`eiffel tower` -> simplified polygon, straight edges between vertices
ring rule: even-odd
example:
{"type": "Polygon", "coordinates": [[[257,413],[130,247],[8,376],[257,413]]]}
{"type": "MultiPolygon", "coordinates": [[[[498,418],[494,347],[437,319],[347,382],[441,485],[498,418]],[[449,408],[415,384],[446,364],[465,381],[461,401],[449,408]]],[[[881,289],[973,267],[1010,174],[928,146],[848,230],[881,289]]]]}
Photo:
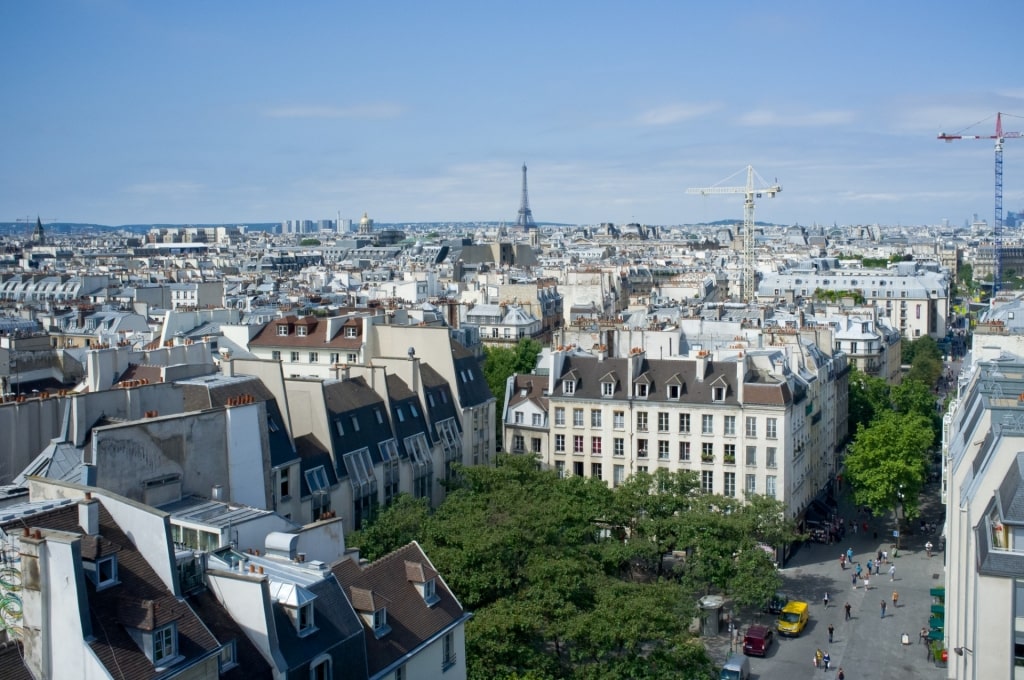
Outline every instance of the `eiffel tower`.
{"type": "Polygon", "coordinates": [[[522,183],[521,204],[518,213],[516,226],[526,230],[537,229],[537,225],[534,221],[529,204],[527,186],[527,167],[525,162],[522,167],[522,183]]]}

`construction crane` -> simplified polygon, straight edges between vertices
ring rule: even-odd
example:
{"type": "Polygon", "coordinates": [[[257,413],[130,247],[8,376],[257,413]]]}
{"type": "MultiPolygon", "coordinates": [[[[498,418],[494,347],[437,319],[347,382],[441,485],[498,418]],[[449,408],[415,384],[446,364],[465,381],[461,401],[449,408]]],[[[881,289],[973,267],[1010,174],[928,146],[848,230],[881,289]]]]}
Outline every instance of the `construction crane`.
{"type": "Polygon", "coordinates": [[[1003,212],[1002,208],[1003,164],[1003,145],[1004,139],[1024,137],[1021,132],[1004,132],[1002,128],[1001,113],[997,112],[996,117],[996,127],[994,135],[984,135],[942,134],[938,135],[938,139],[948,142],[962,139],[985,140],[995,140],[995,206],[993,240],[993,276],[992,299],[1001,287],[1002,265],[1002,240],[1003,212]]]}
{"type": "MultiPolygon", "coordinates": [[[[756,278],[754,248],[754,200],[765,195],[772,198],[783,189],[777,182],[769,185],[756,172],[753,167],[748,165],[746,169],[747,179],[744,187],[715,186],[702,188],[688,188],[685,193],[703,195],[744,193],[744,224],[742,264],[741,297],[746,302],[754,301],[756,294],[756,278]],[[764,185],[759,188],[754,186],[754,176],[764,185]]],[[[738,172],[722,181],[723,182],[735,176],[738,172]]]]}

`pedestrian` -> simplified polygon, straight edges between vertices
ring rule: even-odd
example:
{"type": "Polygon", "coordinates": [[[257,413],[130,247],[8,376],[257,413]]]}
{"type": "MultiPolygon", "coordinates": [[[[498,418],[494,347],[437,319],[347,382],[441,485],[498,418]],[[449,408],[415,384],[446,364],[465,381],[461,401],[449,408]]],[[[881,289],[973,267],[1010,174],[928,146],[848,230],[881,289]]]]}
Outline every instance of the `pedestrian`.
{"type": "Polygon", "coordinates": [[[858,578],[859,578],[863,570],[862,567],[859,562],[858,562],[855,567],[855,572],[858,578]]]}
{"type": "Polygon", "coordinates": [[[932,550],[933,546],[931,542],[929,540],[925,545],[927,556],[929,559],[932,555],[932,550]]]}
{"type": "Polygon", "coordinates": [[[885,616],[887,606],[887,602],[885,600],[881,600],[881,614],[880,618],[884,618],[885,616]]]}
{"type": "Polygon", "coordinates": [[[833,643],[834,627],[830,622],[828,629],[829,643],[831,644],[833,643]]]}
{"type": "Polygon", "coordinates": [[[876,554],[876,563],[878,563],[882,561],[883,557],[883,550],[879,549],[876,554]]]}
{"type": "Polygon", "coordinates": [[[887,563],[889,562],[888,551],[884,550],[882,552],[882,557],[883,563],[887,563]]]}
{"type": "Polygon", "coordinates": [[[898,592],[894,590],[892,594],[892,601],[894,609],[899,607],[898,606],[898,602],[899,596],[898,592]]]}
{"type": "Polygon", "coordinates": [[[845,612],[845,621],[850,621],[852,617],[851,616],[851,604],[847,601],[844,606],[845,612]]]}
{"type": "Polygon", "coordinates": [[[849,547],[846,554],[847,556],[847,561],[851,563],[853,562],[853,557],[854,553],[853,552],[852,547],[849,547]]]}
{"type": "Polygon", "coordinates": [[[876,561],[875,564],[875,574],[878,575],[880,574],[880,562],[876,561]]]}
{"type": "Polygon", "coordinates": [[[820,648],[816,650],[815,657],[815,667],[820,667],[823,662],[823,653],[820,648]]]}
{"type": "Polygon", "coordinates": [[[824,608],[827,608],[829,604],[829,595],[827,591],[824,593],[823,602],[824,608]]]}
{"type": "Polygon", "coordinates": [[[827,650],[823,653],[823,666],[826,673],[829,669],[830,665],[830,656],[827,650]]]}
{"type": "Polygon", "coordinates": [[[865,591],[869,590],[870,584],[869,578],[865,578],[864,581],[864,587],[865,591]]]}
{"type": "Polygon", "coordinates": [[[837,680],[845,680],[845,675],[844,671],[842,667],[841,666],[838,670],[837,675],[837,680]]]}
{"type": "Polygon", "coordinates": [[[927,644],[928,640],[929,633],[927,627],[922,627],[922,628],[919,634],[919,644],[927,644]]]}
{"type": "Polygon", "coordinates": [[[869,559],[866,564],[867,571],[869,574],[872,573],[873,567],[873,560],[869,559]]]}
{"type": "Polygon", "coordinates": [[[890,581],[894,583],[895,577],[895,573],[896,569],[895,564],[891,564],[889,569],[890,581]]]}
{"type": "Polygon", "coordinates": [[[841,569],[845,571],[846,565],[846,555],[845,553],[841,553],[840,560],[841,569]]]}
{"type": "Polygon", "coordinates": [[[814,655],[812,661],[813,665],[816,670],[819,666],[819,657],[820,651],[817,651],[814,655]]]}
{"type": "Polygon", "coordinates": [[[856,574],[855,572],[851,574],[851,582],[853,586],[854,589],[856,589],[857,585],[858,578],[857,573],[856,574]]]}

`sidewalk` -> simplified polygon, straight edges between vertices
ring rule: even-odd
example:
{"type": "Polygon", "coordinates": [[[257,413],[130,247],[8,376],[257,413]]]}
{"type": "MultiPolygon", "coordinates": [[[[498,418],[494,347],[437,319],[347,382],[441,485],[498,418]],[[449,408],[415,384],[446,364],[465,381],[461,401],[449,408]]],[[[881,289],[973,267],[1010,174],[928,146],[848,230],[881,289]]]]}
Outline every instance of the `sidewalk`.
{"type": "MultiPolygon", "coordinates": [[[[943,553],[936,552],[928,559],[923,546],[929,539],[937,546],[937,536],[923,537],[915,530],[902,538],[898,557],[892,557],[892,518],[871,518],[856,512],[848,493],[840,493],[838,513],[845,520],[868,521],[868,531],[855,534],[848,530],[842,542],[830,544],[804,544],[790,559],[786,568],[782,569],[783,590],[793,598],[810,603],[810,622],[805,633],[798,638],[778,641],[768,659],[752,659],[753,674],[763,680],[810,677],[810,660],[816,648],[830,651],[832,671],[842,666],[848,679],[878,677],[946,678],[946,669],[935,666],[928,656],[926,646],[919,643],[919,630],[928,624],[932,600],[929,590],[944,585],[943,553]],[[874,562],[879,550],[889,551],[890,563],[895,565],[895,580],[890,582],[889,564],[883,564],[878,575],[870,577],[870,590],[865,591],[861,580],[854,589],[851,583],[851,568],[841,569],[838,556],[849,548],[853,548],[855,565],[858,561],[865,570],[868,559],[874,562]],[[845,622],[843,606],[848,601],[851,606],[852,619],[845,622]],[[835,627],[834,643],[829,644],[827,628],[830,623],[835,627]],[[827,590],[831,605],[826,610],[821,600],[827,590]],[[898,606],[893,607],[892,594],[895,589],[898,593],[898,606]],[[906,632],[911,644],[902,645],[901,636],[906,632]],[[887,603],[884,619],[881,615],[882,599],[887,603]]],[[[944,509],[940,502],[938,483],[928,483],[923,493],[922,518],[939,527],[944,509]]],[[[711,656],[721,662],[728,654],[730,646],[727,625],[719,636],[704,638],[711,656]]],[[[741,632],[749,624],[757,622],[774,627],[774,617],[756,611],[735,611],[741,632]]]]}

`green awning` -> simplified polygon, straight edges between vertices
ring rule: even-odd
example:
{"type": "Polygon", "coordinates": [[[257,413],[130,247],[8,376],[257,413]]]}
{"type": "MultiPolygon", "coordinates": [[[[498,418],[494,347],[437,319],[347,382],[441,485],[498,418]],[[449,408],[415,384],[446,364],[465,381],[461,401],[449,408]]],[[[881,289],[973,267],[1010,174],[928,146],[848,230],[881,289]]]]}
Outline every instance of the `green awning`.
{"type": "Polygon", "coordinates": [[[928,635],[928,639],[934,641],[943,640],[943,631],[940,629],[932,629],[928,635]]]}
{"type": "Polygon", "coordinates": [[[940,617],[933,617],[929,619],[929,629],[939,629],[941,630],[944,626],[944,619],[940,617]]]}
{"type": "Polygon", "coordinates": [[[930,589],[930,596],[944,599],[945,593],[945,587],[937,587],[930,589]]]}
{"type": "Polygon", "coordinates": [[[932,604],[931,607],[931,613],[940,616],[944,616],[944,605],[940,604],[932,604]]]}

